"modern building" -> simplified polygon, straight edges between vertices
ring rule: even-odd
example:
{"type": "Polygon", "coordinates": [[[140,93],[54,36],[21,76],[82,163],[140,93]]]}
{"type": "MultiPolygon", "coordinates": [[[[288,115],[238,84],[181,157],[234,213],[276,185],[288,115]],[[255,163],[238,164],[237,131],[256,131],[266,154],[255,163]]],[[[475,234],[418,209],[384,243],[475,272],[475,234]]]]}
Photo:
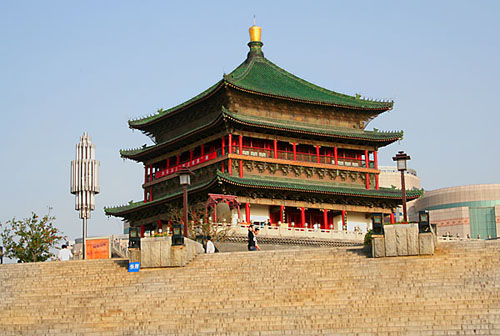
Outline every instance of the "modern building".
{"type": "MultiPolygon", "coordinates": [[[[402,131],[388,132],[364,129],[370,120],[393,108],[393,101],[376,101],[342,94],[322,88],[299,78],[274,64],[264,57],[260,37],[261,27],[253,26],[250,30],[249,52],[245,61],[233,71],[196,97],[167,110],[162,109],[147,117],[129,121],[129,128],[140,130],[154,141],[154,145],[121,151],[121,156],[144,164],[143,200],[116,207],[104,209],[107,214],[124,218],[133,227],[141,227],[141,231],[161,228],[172,219],[167,209],[168,205],[181,205],[182,192],[176,172],[187,166],[193,173],[189,194],[190,204],[204,204],[211,194],[236,196],[241,208],[232,207],[233,215],[243,222],[270,220],[272,224],[286,223],[297,228],[303,228],[318,224],[325,229],[353,230],[357,225],[364,230],[371,224],[371,213],[391,214],[401,201],[401,191],[394,189],[380,187],[377,154],[379,149],[402,138],[402,131]]],[[[409,191],[408,200],[417,198],[420,192],[409,191]]]]}
{"type": "Polygon", "coordinates": [[[444,188],[431,191],[425,191],[424,195],[413,203],[409,210],[410,217],[415,220],[419,211],[429,210],[431,223],[437,224],[437,235],[444,235],[448,234],[455,236],[486,239],[489,238],[496,238],[500,228],[500,184],[483,184],[481,185],[472,185],[444,188]]]}
{"type": "MultiPolygon", "coordinates": [[[[390,188],[401,189],[401,172],[397,170],[397,166],[379,166],[380,172],[379,183],[380,187],[390,188]]],[[[421,189],[420,184],[420,179],[417,175],[416,170],[410,168],[404,172],[405,182],[405,186],[406,190],[411,190],[415,191],[421,189]]],[[[402,206],[398,206],[394,215],[394,220],[397,222],[402,222],[404,219],[402,206]]],[[[407,205],[408,210],[414,201],[410,201],[407,205]]]]}
{"type": "MultiPolygon", "coordinates": [[[[401,189],[401,172],[397,170],[397,166],[379,166],[380,173],[379,180],[379,185],[380,187],[401,189]]],[[[405,186],[407,190],[421,190],[420,179],[417,175],[416,170],[409,168],[404,172],[405,180],[405,186]]]]}

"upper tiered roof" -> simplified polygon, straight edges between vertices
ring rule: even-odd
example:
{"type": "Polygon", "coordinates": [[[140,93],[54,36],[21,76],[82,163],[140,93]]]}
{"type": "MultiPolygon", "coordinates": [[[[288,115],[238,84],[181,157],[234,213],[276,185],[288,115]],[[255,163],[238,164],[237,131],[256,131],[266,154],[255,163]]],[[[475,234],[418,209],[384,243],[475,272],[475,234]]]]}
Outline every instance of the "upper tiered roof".
{"type": "Polygon", "coordinates": [[[321,87],[304,80],[288,72],[266,59],[262,51],[263,43],[259,40],[253,40],[248,43],[250,50],[246,60],[233,71],[202,93],[183,103],[167,110],[160,110],[156,113],[147,117],[129,121],[129,127],[134,128],[140,128],[162,117],[195,104],[200,101],[209,97],[219,90],[228,87],[253,94],[299,102],[358,110],[377,112],[383,112],[393,108],[393,101],[375,101],[362,98],[358,95],[352,96],[335,92],[321,87]]]}

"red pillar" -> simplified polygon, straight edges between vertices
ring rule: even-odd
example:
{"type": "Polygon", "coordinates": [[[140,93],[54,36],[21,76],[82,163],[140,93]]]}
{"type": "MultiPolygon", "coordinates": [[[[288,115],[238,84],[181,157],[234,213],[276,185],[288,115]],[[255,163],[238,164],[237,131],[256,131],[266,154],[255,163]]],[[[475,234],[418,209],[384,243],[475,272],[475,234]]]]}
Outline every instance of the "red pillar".
{"type": "Polygon", "coordinates": [[[193,159],[193,149],[191,149],[190,152],[190,161],[194,160],[193,159]]]}
{"type": "Polygon", "coordinates": [[[277,159],[278,157],[277,142],[276,138],[273,142],[274,146],[274,158],[277,159]]]}
{"type": "Polygon", "coordinates": [[[324,209],[323,218],[323,229],[328,229],[328,210],[326,209],[324,209]]]}
{"type": "Polygon", "coordinates": [[[369,168],[369,154],[368,150],[365,150],[365,167],[368,168],[369,168]]]}
{"type": "Polygon", "coordinates": [[[167,169],[171,168],[170,167],[170,156],[167,160],[167,169]]]}
{"type": "Polygon", "coordinates": [[[180,154],[177,154],[177,158],[176,165],[178,166],[180,163],[180,154]]]}
{"type": "Polygon", "coordinates": [[[201,144],[200,149],[200,154],[201,152],[200,156],[204,156],[204,144],[201,144]]]}
{"type": "Polygon", "coordinates": [[[144,167],[145,168],[144,183],[147,183],[148,181],[148,168],[146,164],[144,167]]]}
{"type": "Polygon", "coordinates": [[[222,151],[222,156],[225,155],[225,138],[223,135],[222,140],[222,149],[221,153],[222,151]]]}
{"type": "Polygon", "coordinates": [[[151,164],[149,167],[149,177],[148,181],[152,181],[153,168],[151,164]]]}
{"type": "Polygon", "coordinates": [[[144,202],[147,202],[148,201],[147,196],[147,190],[145,187],[144,192],[144,202]]]}
{"type": "Polygon", "coordinates": [[[377,155],[377,151],[374,151],[374,161],[375,169],[378,169],[378,162],[377,155]]]}
{"type": "Polygon", "coordinates": [[[239,177],[242,178],[243,178],[243,167],[242,160],[239,160],[239,177]]]}
{"type": "Polygon", "coordinates": [[[317,159],[317,163],[320,163],[320,146],[318,145],[316,145],[316,151],[317,159]]]}
{"type": "Polygon", "coordinates": [[[342,230],[346,229],[346,210],[342,210],[342,228],[341,228],[342,230]]]}
{"type": "Polygon", "coordinates": [[[239,135],[239,154],[242,155],[243,151],[243,136],[241,135],[239,135]]]}
{"type": "Polygon", "coordinates": [[[149,201],[151,202],[153,199],[153,189],[154,188],[150,187],[149,196],[149,201]]]}
{"type": "Polygon", "coordinates": [[[283,205],[281,205],[280,208],[280,222],[283,223],[284,221],[284,210],[285,206],[283,205]]]}
{"type": "Polygon", "coordinates": [[[145,231],[145,227],[143,223],[141,226],[141,238],[145,237],[144,236],[145,231]]]}
{"type": "Polygon", "coordinates": [[[395,217],[394,213],[391,213],[390,216],[390,222],[391,224],[395,224],[395,217]]]}
{"type": "Polygon", "coordinates": [[[249,223],[251,222],[250,217],[250,205],[249,203],[245,203],[245,212],[246,222],[249,223]]]}
{"type": "MultiPolygon", "coordinates": [[[[229,134],[228,137],[228,154],[231,154],[232,152],[232,134],[229,134]]],[[[228,161],[228,171],[231,176],[232,176],[232,161],[230,158],[228,161]]]]}
{"type": "Polygon", "coordinates": [[[296,144],[294,141],[293,146],[293,160],[296,161],[296,144]]]}
{"type": "Polygon", "coordinates": [[[301,207],[301,227],[304,228],[305,226],[305,208],[303,207],[301,207]]]}
{"type": "Polygon", "coordinates": [[[338,158],[337,147],[334,147],[334,159],[335,165],[338,165],[338,158]]]}
{"type": "Polygon", "coordinates": [[[162,220],[158,220],[158,229],[161,230],[159,229],[163,230],[162,220]]]}
{"type": "Polygon", "coordinates": [[[221,170],[223,174],[225,171],[225,163],[223,160],[221,163],[221,170]]]}

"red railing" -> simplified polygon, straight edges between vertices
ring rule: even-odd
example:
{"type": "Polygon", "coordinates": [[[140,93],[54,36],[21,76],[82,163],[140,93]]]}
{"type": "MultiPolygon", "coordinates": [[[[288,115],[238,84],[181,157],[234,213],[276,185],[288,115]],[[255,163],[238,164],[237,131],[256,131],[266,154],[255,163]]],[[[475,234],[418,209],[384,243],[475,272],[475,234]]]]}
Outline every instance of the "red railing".
{"type": "MultiPolygon", "coordinates": [[[[222,155],[222,149],[217,149],[217,150],[178,164],[167,169],[164,169],[154,173],[154,180],[177,172],[184,167],[192,167],[207,161],[212,160],[222,155]]],[[[274,158],[274,150],[265,148],[244,146],[242,148],[241,155],[244,155],[263,158],[274,158]]],[[[338,165],[350,167],[365,167],[365,160],[360,158],[342,157],[338,157],[337,160],[338,165]]],[[[295,152],[295,161],[318,163],[318,158],[317,154],[311,153],[295,152]]],[[[284,160],[294,161],[294,155],[293,151],[277,150],[277,158],[284,160]]],[[[319,155],[319,163],[335,165],[335,159],[333,155],[319,155]]],[[[240,154],[240,147],[233,145],[231,149],[233,154],[240,154]]],[[[375,165],[374,161],[369,161],[369,167],[374,169],[375,165]]],[[[226,148],[225,154],[227,154],[229,148],[226,148]]]]}
{"type": "Polygon", "coordinates": [[[181,169],[185,167],[192,167],[200,164],[207,161],[215,159],[218,155],[219,157],[222,151],[218,150],[217,151],[211,152],[198,157],[188,161],[184,162],[170,168],[159,171],[154,174],[155,179],[157,179],[177,172],[181,169]]]}
{"type": "MultiPolygon", "coordinates": [[[[264,148],[243,146],[241,155],[269,158],[274,158],[274,150],[264,148]]],[[[352,167],[366,167],[365,160],[362,158],[342,157],[338,157],[337,160],[338,165],[352,167]]],[[[318,156],[314,153],[310,153],[296,152],[296,161],[318,163],[318,156]]],[[[280,159],[294,161],[294,155],[293,151],[277,150],[277,158],[280,159]]],[[[335,164],[335,159],[333,155],[319,155],[319,163],[328,164],[335,164]]],[[[239,146],[232,146],[232,153],[239,154],[239,146]]],[[[369,168],[375,168],[375,162],[371,159],[369,162],[369,168]]]]}

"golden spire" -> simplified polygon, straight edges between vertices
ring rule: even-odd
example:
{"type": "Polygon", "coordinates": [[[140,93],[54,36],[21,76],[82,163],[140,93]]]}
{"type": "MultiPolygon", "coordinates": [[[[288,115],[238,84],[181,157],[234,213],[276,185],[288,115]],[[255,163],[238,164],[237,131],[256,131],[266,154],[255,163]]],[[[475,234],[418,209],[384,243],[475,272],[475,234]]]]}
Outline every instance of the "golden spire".
{"type": "Polygon", "coordinates": [[[260,42],[261,40],[261,34],[262,28],[256,25],[255,22],[255,14],[254,16],[254,24],[253,26],[249,28],[250,37],[250,41],[253,42],[260,42]]]}

